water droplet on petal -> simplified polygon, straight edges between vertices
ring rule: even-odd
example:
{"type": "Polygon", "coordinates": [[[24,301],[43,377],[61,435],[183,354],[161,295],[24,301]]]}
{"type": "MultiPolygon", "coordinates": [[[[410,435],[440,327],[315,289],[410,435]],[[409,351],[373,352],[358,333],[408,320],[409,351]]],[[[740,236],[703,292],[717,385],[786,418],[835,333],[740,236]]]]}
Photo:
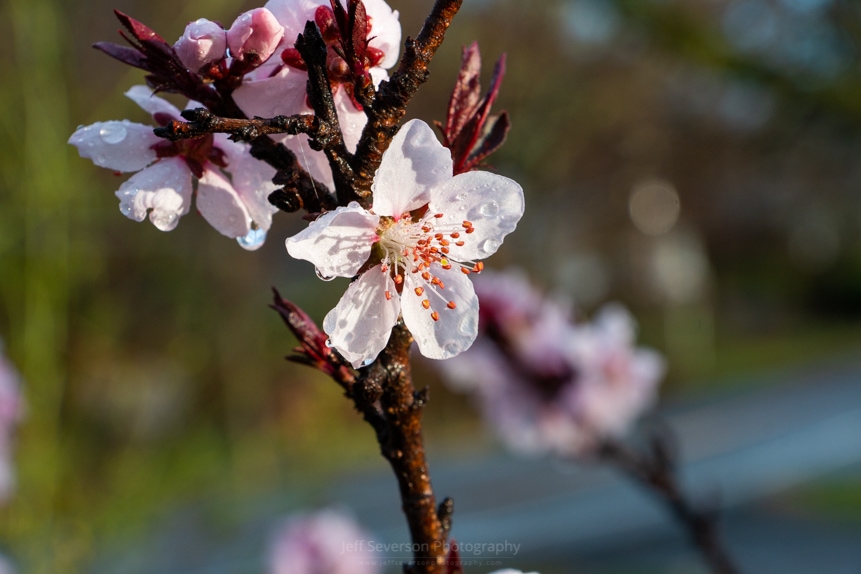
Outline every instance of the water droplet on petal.
{"type": "Polygon", "coordinates": [[[374,361],[375,359],[371,358],[373,359],[367,359],[363,361],[362,360],[361,366],[364,367],[370,366],[374,361]]]}
{"type": "Polygon", "coordinates": [[[250,251],[258,249],[265,241],[267,233],[266,230],[260,229],[251,229],[245,236],[236,238],[238,244],[243,248],[250,251]]]}
{"type": "Polygon", "coordinates": [[[486,217],[491,217],[496,216],[499,212],[499,206],[497,202],[493,200],[481,205],[479,209],[480,214],[486,217]]]}
{"type": "Polygon", "coordinates": [[[462,192],[457,194],[454,198],[455,201],[461,201],[465,200],[468,196],[468,193],[464,192],[462,192]]]}
{"type": "Polygon", "coordinates": [[[333,348],[334,346],[330,338],[325,341],[325,346],[328,348],[333,348]]]}
{"type": "Polygon", "coordinates": [[[499,242],[493,239],[488,239],[481,243],[479,247],[484,253],[488,254],[492,254],[497,250],[499,246],[499,242]]]}
{"type": "Polygon", "coordinates": [[[126,203],[121,203],[120,205],[120,209],[121,213],[125,216],[129,216],[130,215],[132,210],[132,206],[130,204],[126,203]]]}
{"type": "Polygon", "coordinates": [[[458,328],[459,332],[465,335],[473,335],[476,331],[476,322],[478,317],[478,313],[468,313],[462,317],[458,324],[458,328]]]}
{"type": "Polygon", "coordinates": [[[318,278],[324,281],[331,281],[336,277],[332,276],[327,276],[322,273],[321,273],[319,269],[315,269],[315,272],[318,278]]]}
{"type": "Polygon", "coordinates": [[[455,342],[449,342],[443,346],[443,351],[447,357],[451,357],[457,354],[461,351],[460,345],[455,342]]]}
{"type": "Polygon", "coordinates": [[[118,123],[106,123],[99,131],[99,135],[103,142],[110,144],[117,144],[123,141],[127,135],[127,131],[125,127],[118,123]]]}

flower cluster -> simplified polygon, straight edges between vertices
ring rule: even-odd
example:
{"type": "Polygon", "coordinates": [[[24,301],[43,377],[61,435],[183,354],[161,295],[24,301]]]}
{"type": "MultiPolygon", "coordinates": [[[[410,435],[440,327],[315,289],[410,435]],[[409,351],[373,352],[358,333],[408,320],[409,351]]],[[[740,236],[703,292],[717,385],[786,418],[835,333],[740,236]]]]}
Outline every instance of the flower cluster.
{"type": "MultiPolygon", "coordinates": [[[[178,92],[191,98],[187,108],[208,107],[223,115],[269,116],[313,113],[306,100],[307,71],[294,45],[307,20],[316,21],[330,49],[329,71],[346,146],[354,150],[366,119],[347,79],[356,73],[344,59],[343,40],[337,17],[328,0],[272,0],[264,7],[245,12],[226,30],[216,23],[202,18],[190,23],[173,46],[142,24],[118,12],[131,48],[104,43],[96,46],[121,61],[148,71],[148,84],[160,90],[178,92]]],[[[117,190],[122,214],[139,222],[148,217],[159,230],[174,230],[181,216],[189,212],[194,195],[198,212],[219,232],[235,239],[248,250],[262,245],[276,208],[268,202],[268,195],[278,187],[271,182],[276,170],[251,156],[249,145],[234,142],[220,134],[173,142],[157,138],[149,126],[124,120],[97,123],[77,129],[68,141],[97,165],[119,172],[137,172],[117,190]]],[[[401,33],[397,14],[382,0],[366,0],[362,6],[363,34],[354,35],[367,76],[377,83],[388,77],[385,70],[396,62],[401,33]]],[[[181,118],[179,110],[143,86],[136,86],[125,94],[148,112],[159,127],[181,118]]],[[[306,136],[279,136],[299,157],[313,177],[331,186],[333,179],[324,154],[301,145],[306,136]]]]}
{"type": "Polygon", "coordinates": [[[589,323],[571,322],[569,309],[562,303],[545,298],[517,272],[486,274],[476,279],[476,289],[481,305],[479,338],[470,351],[440,366],[445,378],[454,388],[474,393],[482,412],[507,445],[522,452],[554,452],[562,454],[585,454],[597,447],[602,440],[623,434],[634,420],[653,404],[665,368],[663,360],[655,351],[634,347],[635,326],[630,314],[618,305],[605,306],[589,323]]]}
{"type": "MultiPolygon", "coordinates": [[[[14,433],[23,416],[23,400],[21,394],[21,385],[18,373],[2,354],[0,354],[0,501],[5,501],[11,496],[15,484],[12,460],[14,433]]],[[[2,351],[2,343],[0,343],[0,351],[2,351]]]]}
{"type": "Polygon", "coordinates": [[[429,125],[414,119],[401,128],[386,151],[374,179],[372,207],[369,211],[354,203],[327,213],[286,242],[289,255],[313,262],[320,277],[357,277],[335,308],[325,317],[323,327],[333,345],[355,368],[374,360],[386,345],[400,314],[422,353],[429,358],[444,359],[455,356],[472,345],[478,330],[478,301],[468,275],[484,268],[480,260],[493,254],[521,218],[524,208],[523,190],[516,182],[496,174],[474,171],[453,176],[452,154],[438,142],[429,125]]]}

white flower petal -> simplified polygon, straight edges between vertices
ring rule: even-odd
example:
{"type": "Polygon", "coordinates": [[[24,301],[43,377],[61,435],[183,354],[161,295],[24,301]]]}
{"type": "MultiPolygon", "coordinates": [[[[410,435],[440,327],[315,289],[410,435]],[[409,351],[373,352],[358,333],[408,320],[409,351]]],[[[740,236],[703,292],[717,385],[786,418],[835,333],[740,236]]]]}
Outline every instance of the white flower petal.
{"type": "Polygon", "coordinates": [[[269,118],[279,115],[291,115],[310,111],[305,102],[306,95],[307,73],[286,67],[273,76],[260,79],[245,80],[232,94],[237,106],[250,117],[260,117],[269,118]]]}
{"type": "Polygon", "coordinates": [[[228,162],[227,169],[230,173],[233,186],[246,208],[250,217],[259,229],[267,230],[271,227],[272,215],[279,210],[268,201],[269,195],[279,187],[271,181],[277,171],[268,164],[251,156],[250,148],[247,144],[230,141],[225,134],[216,134],[215,139],[217,147],[225,152],[228,162]]]}
{"type": "Polygon", "coordinates": [[[164,140],[154,135],[152,127],[126,120],[118,121],[99,122],[79,128],[73,133],[68,142],[77,147],[81,157],[91,159],[95,165],[121,172],[139,171],[157,159],[157,155],[151,146],[164,140]]]}
{"type": "Polygon", "coordinates": [[[471,221],[476,232],[460,235],[466,244],[461,247],[451,244],[450,257],[457,261],[465,261],[483,259],[493,254],[501,244],[505,236],[514,230],[524,211],[524,200],[523,191],[519,184],[503,176],[481,171],[460,174],[451,179],[444,185],[432,190],[429,207],[430,213],[440,213],[444,216],[436,221],[437,227],[450,226],[456,228],[465,220],[471,221]]]}
{"type": "Polygon", "coordinates": [[[376,234],[379,217],[369,213],[353,201],[346,207],[340,207],[325,214],[313,222],[304,230],[286,240],[287,251],[292,257],[309,261],[314,264],[321,275],[328,277],[353,277],[369,257],[376,234]]]}
{"type": "Polygon", "coordinates": [[[168,115],[177,120],[181,119],[180,112],[175,106],[166,100],[155,95],[152,89],[143,85],[137,85],[130,88],[125,94],[129,98],[151,115],[162,114],[168,115]]]}
{"type": "Polygon", "coordinates": [[[334,99],[341,129],[344,137],[345,144],[350,152],[355,152],[359,140],[362,132],[367,122],[367,117],[365,113],[357,109],[344,88],[339,88],[334,95],[334,99]]]}
{"type": "Polygon", "coordinates": [[[310,174],[313,178],[327,186],[329,190],[334,190],[334,181],[331,170],[324,152],[311,149],[308,140],[308,136],[302,134],[295,136],[289,136],[285,138],[283,142],[296,156],[300,163],[310,174]]]}
{"type": "Polygon", "coordinates": [[[430,271],[443,282],[444,288],[439,289],[424,280],[417,274],[406,274],[401,304],[405,324],[413,335],[422,355],[434,359],[445,359],[455,356],[470,347],[477,336],[478,324],[478,300],[470,280],[459,270],[446,270],[433,266],[430,271]],[[430,309],[425,309],[422,304],[423,300],[430,300],[430,309]],[[446,306],[449,301],[454,301],[456,308],[452,310],[446,306]],[[440,320],[434,321],[430,314],[437,311],[440,320]],[[416,295],[416,288],[424,289],[421,296],[416,295]]]}
{"type": "Polygon", "coordinates": [[[389,273],[382,272],[380,266],[376,266],[363,274],[360,278],[351,284],[335,308],[326,315],[323,322],[323,329],[329,335],[331,344],[356,368],[373,359],[385,348],[400,311],[400,300],[395,291],[395,285],[389,273]],[[386,298],[387,291],[393,296],[386,298]]]}
{"type": "Polygon", "coordinates": [[[161,231],[169,231],[175,228],[181,216],[189,212],[192,192],[192,175],[181,158],[169,158],[160,161],[134,175],[120,187],[116,194],[120,201],[120,210],[126,216],[137,221],[142,221],[149,211],[152,223],[161,231]]]}
{"type": "Polygon", "coordinates": [[[217,231],[231,238],[244,237],[251,230],[251,218],[240,197],[229,181],[221,174],[210,168],[206,168],[198,183],[196,207],[201,214],[217,231]]]}
{"type": "Polygon", "coordinates": [[[419,120],[411,120],[402,126],[383,155],[380,166],[375,175],[372,188],[374,193],[373,211],[380,215],[398,217],[429,202],[430,190],[452,178],[453,166],[450,151],[438,141],[430,126],[419,120]]]}
{"type": "Polygon", "coordinates": [[[307,21],[314,21],[314,15],[317,8],[322,5],[331,6],[327,0],[269,0],[264,7],[270,11],[284,28],[284,38],[288,41],[291,48],[298,35],[303,32],[307,21]]]}
{"type": "Polygon", "coordinates": [[[384,0],[364,0],[366,11],[371,20],[371,29],[368,35],[370,39],[369,45],[384,52],[385,56],[378,66],[384,68],[391,68],[398,60],[401,38],[401,28],[398,11],[393,11],[384,0]]]}

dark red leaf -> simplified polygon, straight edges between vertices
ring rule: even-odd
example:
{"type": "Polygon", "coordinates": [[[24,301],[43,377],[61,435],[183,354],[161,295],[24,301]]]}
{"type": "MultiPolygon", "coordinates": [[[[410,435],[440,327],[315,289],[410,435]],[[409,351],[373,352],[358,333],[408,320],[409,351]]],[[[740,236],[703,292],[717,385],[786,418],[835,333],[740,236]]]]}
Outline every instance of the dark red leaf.
{"type": "Polygon", "coordinates": [[[149,41],[150,42],[158,42],[169,45],[168,43],[155,32],[144,24],[117,10],[114,10],[115,14],[125,28],[132,34],[134,38],[141,42],[149,41]]]}
{"type": "Polygon", "coordinates": [[[450,549],[448,554],[446,557],[446,574],[463,574],[463,569],[457,546],[454,540],[451,540],[450,549]]]}
{"type": "Polygon", "coordinates": [[[445,134],[452,139],[456,138],[478,104],[480,96],[480,75],[481,63],[479,47],[477,42],[473,42],[469,47],[463,49],[461,69],[450,99],[446,120],[445,134]]]}
{"type": "Polygon", "coordinates": [[[142,69],[147,70],[146,63],[146,59],[144,55],[136,49],[108,42],[98,42],[92,45],[95,48],[120,61],[128,65],[142,69]]]}
{"type": "Polygon", "coordinates": [[[465,171],[481,164],[485,159],[499,148],[504,143],[510,128],[510,122],[507,112],[503,111],[500,115],[492,118],[488,129],[487,125],[476,148],[472,153],[467,162],[469,166],[465,171]]]}

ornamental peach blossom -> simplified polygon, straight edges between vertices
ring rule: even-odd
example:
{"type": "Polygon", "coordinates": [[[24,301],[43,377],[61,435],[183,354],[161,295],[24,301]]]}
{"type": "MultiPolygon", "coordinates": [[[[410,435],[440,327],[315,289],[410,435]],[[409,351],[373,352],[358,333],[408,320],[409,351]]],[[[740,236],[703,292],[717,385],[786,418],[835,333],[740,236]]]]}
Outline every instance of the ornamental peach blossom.
{"type": "MultiPolygon", "coordinates": [[[[138,172],[119,187],[116,194],[120,201],[120,210],[126,217],[141,222],[148,216],[155,227],[163,231],[173,230],[181,217],[190,211],[196,177],[197,210],[218,232],[238,240],[245,249],[256,249],[262,244],[276,208],[268,202],[268,195],[278,187],[271,182],[276,170],[250,156],[248,145],[231,141],[223,134],[173,142],[159,138],[150,126],[123,120],[102,122],[78,128],[69,139],[69,143],[77,147],[81,156],[92,160],[96,165],[120,172],[138,172]]],[[[180,118],[180,111],[167,101],[153,95],[151,90],[144,86],[134,86],[125,94],[146,111],[161,125],[180,118]]]]}
{"type": "Polygon", "coordinates": [[[516,225],[524,211],[523,191],[515,181],[492,173],[475,171],[454,176],[450,152],[439,143],[429,125],[415,119],[402,126],[383,156],[373,184],[373,204],[370,212],[355,203],[324,214],[303,231],[287,240],[289,255],[312,262],[321,277],[360,277],[350,285],[337,306],[324,318],[323,327],[331,343],[355,368],[374,360],[387,343],[391,331],[401,315],[423,355],[435,359],[449,359],[467,349],[476,337],[478,326],[478,301],[468,274],[482,270],[480,260],[493,254],[516,225]]]}

